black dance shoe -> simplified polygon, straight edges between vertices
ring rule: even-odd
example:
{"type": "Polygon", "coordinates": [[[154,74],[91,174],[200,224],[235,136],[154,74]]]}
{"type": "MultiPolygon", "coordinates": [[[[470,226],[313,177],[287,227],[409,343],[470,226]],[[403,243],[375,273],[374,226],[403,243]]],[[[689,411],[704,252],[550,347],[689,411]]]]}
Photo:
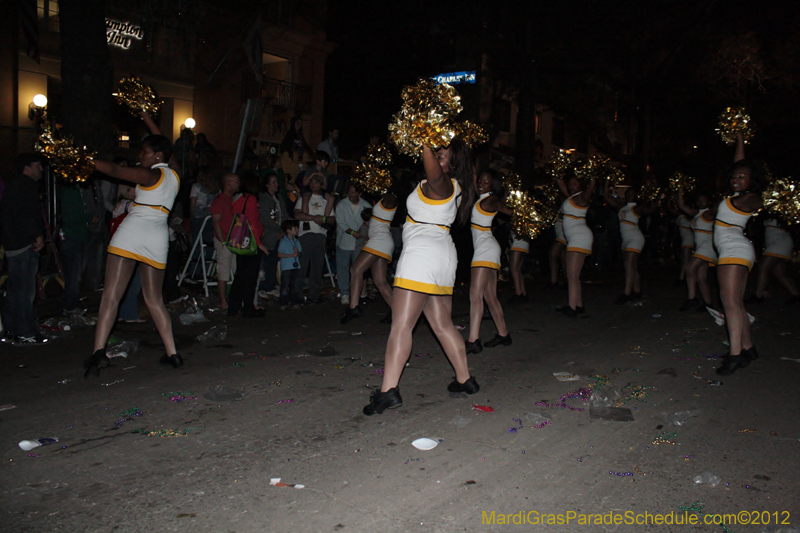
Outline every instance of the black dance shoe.
{"type": "Polygon", "coordinates": [[[746,353],[747,356],[751,361],[759,358],[759,355],[755,346],[751,346],[750,348],[742,350],[742,353],[746,353]]]}
{"type": "Polygon", "coordinates": [[[580,306],[576,307],[576,312],[578,315],[582,315],[586,313],[585,312],[584,306],[580,306]]]}
{"type": "Polygon", "coordinates": [[[579,315],[577,309],[572,309],[572,308],[568,306],[564,306],[559,309],[559,311],[567,317],[570,318],[575,318],[579,315]]]}
{"type": "Polygon", "coordinates": [[[697,297],[691,299],[687,299],[684,303],[679,309],[680,312],[688,311],[696,308],[700,303],[697,297]]]}
{"type": "Polygon", "coordinates": [[[379,387],[370,394],[370,403],[364,407],[362,411],[364,415],[369,416],[376,414],[380,414],[386,409],[394,409],[402,406],[402,399],[399,393],[399,388],[395,387],[385,392],[381,392],[379,387]]]}
{"type": "Polygon", "coordinates": [[[352,320],[352,319],[362,317],[363,313],[359,306],[354,307],[356,308],[349,309],[345,312],[340,321],[341,324],[346,324],[352,320]]]}
{"type": "Polygon", "coordinates": [[[616,299],[614,303],[618,305],[623,305],[627,303],[632,300],[632,296],[630,295],[622,294],[616,299]]]}
{"type": "Polygon", "coordinates": [[[473,342],[467,341],[465,343],[466,350],[466,354],[476,354],[482,352],[482,345],[480,339],[473,342]]]}
{"type": "Polygon", "coordinates": [[[173,368],[177,368],[182,367],[184,363],[182,358],[177,352],[171,356],[163,355],[160,359],[160,364],[167,366],[172,366],[173,368]]]}
{"type": "Polygon", "coordinates": [[[83,365],[85,369],[84,377],[86,378],[90,375],[99,376],[100,369],[108,367],[110,363],[110,361],[106,354],[104,349],[97,349],[90,357],[85,360],[83,365]]]}
{"type": "Polygon", "coordinates": [[[462,384],[455,379],[448,385],[447,390],[452,393],[465,393],[469,395],[473,395],[480,391],[480,387],[472,375],[467,381],[462,384]]]}
{"type": "Polygon", "coordinates": [[[727,376],[733,374],[737,369],[747,367],[752,359],[754,359],[748,350],[744,350],[738,355],[733,356],[729,355],[725,356],[722,361],[722,365],[716,369],[716,373],[722,376],[727,376]]]}
{"type": "Polygon", "coordinates": [[[512,344],[512,339],[510,333],[505,336],[501,336],[497,333],[494,338],[484,344],[485,346],[490,348],[495,347],[501,344],[504,346],[508,346],[512,344]]]}

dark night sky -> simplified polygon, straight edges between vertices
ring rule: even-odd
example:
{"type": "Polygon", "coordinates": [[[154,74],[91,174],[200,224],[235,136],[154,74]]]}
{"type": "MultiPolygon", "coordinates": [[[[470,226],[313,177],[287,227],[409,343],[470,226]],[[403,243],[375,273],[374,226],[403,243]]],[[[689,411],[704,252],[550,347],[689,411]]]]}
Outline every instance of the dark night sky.
{"type": "Polygon", "coordinates": [[[534,78],[535,100],[549,105],[590,133],[602,132],[604,107],[612,98],[616,106],[632,115],[643,106],[652,106],[653,144],[664,149],[663,159],[689,143],[720,147],[713,133],[714,119],[725,106],[744,102],[763,130],[752,147],[772,162],[791,147],[786,135],[796,132],[800,110],[795,96],[800,85],[800,44],[797,2],[735,2],[716,0],[669,0],[600,2],[592,0],[566,0],[556,3],[511,1],[477,2],[436,2],[416,0],[401,2],[368,2],[361,0],[331,0],[328,5],[327,39],[337,45],[326,66],[325,127],[339,127],[343,152],[358,151],[373,132],[385,137],[390,116],[400,108],[400,89],[418,78],[444,72],[477,68],[481,50],[488,52],[495,77],[517,83],[526,64],[525,43],[526,21],[530,25],[532,50],[537,67],[534,78]],[[713,60],[727,47],[742,54],[748,42],[756,43],[764,74],[763,92],[754,85],[735,96],[729,82],[711,79],[713,60]]]}

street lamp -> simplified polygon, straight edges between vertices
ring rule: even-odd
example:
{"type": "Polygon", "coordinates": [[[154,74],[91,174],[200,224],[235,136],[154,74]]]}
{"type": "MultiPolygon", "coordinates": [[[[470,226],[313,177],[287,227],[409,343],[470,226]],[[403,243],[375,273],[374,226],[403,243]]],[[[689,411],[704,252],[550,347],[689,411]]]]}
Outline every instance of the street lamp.
{"type": "Polygon", "coordinates": [[[46,96],[42,94],[36,94],[29,105],[29,109],[28,116],[31,121],[36,121],[44,117],[48,100],[46,96]]]}

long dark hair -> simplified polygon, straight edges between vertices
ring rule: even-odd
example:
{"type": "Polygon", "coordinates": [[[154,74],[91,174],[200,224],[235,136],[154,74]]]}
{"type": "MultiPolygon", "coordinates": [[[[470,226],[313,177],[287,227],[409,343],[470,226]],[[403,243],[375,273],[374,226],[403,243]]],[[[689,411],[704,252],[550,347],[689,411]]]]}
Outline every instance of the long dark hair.
{"type": "Polygon", "coordinates": [[[300,121],[302,127],[302,117],[296,115],[290,122],[288,131],[286,133],[280,145],[280,153],[287,152],[292,155],[297,151],[310,154],[314,154],[314,151],[306,141],[302,133],[302,129],[299,132],[294,126],[296,122],[300,121]]]}
{"type": "Polygon", "coordinates": [[[474,167],[471,152],[469,147],[461,138],[455,137],[449,146],[450,156],[449,164],[450,168],[449,177],[456,180],[461,188],[462,195],[457,217],[457,224],[461,225],[469,222],[473,205],[475,201],[475,193],[473,180],[474,176],[474,167]]]}
{"type": "MultiPolygon", "coordinates": [[[[486,168],[478,173],[478,179],[483,174],[487,174],[491,177],[491,182],[490,193],[495,196],[500,197],[502,196],[503,188],[501,174],[497,171],[490,168],[486,168]]],[[[477,196],[477,190],[476,193],[477,196]]]]}

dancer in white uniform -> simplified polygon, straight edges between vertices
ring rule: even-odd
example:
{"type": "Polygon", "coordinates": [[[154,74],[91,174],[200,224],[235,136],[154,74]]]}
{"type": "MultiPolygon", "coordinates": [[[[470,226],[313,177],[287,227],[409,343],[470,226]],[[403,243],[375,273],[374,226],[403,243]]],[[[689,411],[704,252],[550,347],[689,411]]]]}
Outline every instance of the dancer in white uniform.
{"type": "Polygon", "coordinates": [[[636,190],[632,187],[628,187],[625,191],[625,197],[624,201],[611,193],[609,180],[605,181],[604,188],[604,196],[609,205],[618,210],[619,226],[622,239],[622,248],[625,277],[624,293],[614,302],[618,304],[624,304],[641,298],[641,283],[638,268],[638,261],[645,242],[645,238],[639,226],[639,220],[641,216],[646,216],[653,212],[652,206],[637,205],[636,190]]]}
{"type": "Polygon", "coordinates": [[[567,198],[562,204],[564,234],[567,241],[566,257],[569,299],[569,305],[560,309],[569,317],[574,317],[584,312],[580,275],[586,257],[592,253],[593,233],[588,227],[585,220],[589,205],[596,186],[596,181],[593,177],[584,190],[581,190],[581,185],[577,178],[571,177],[565,182],[561,180],[557,181],[561,190],[566,193],[567,198]]]}
{"type": "Polygon", "coordinates": [[[559,266],[566,272],[565,254],[566,246],[566,238],[563,229],[563,214],[561,206],[558,207],[557,218],[554,224],[555,239],[550,248],[549,253],[550,279],[547,288],[554,288],[558,285],[559,271],[559,266]]]}
{"type": "Polygon", "coordinates": [[[720,203],[714,230],[714,244],[719,252],[718,275],[721,299],[724,309],[729,338],[730,351],[716,372],[721,375],[730,375],[738,369],[748,366],[750,362],[759,356],[751,339],[750,322],[745,309],[744,296],[749,272],[755,259],[755,254],[752,244],[744,235],[744,229],[750,217],[763,206],[763,200],[760,192],[763,185],[763,170],[760,165],[744,159],[744,136],[739,132],[737,139],[737,145],[733,168],[730,174],[730,186],[734,193],[733,197],[727,198],[720,203]]]}
{"type": "Polygon", "coordinates": [[[363,413],[368,416],[402,406],[398,384],[412,347],[413,328],[423,312],[455,371],[455,379],[448,387],[448,392],[474,394],[481,389],[469,372],[464,341],[452,322],[452,295],[457,261],[456,250],[449,232],[450,225],[458,218],[460,224],[467,221],[474,199],[474,177],[470,151],[466,143],[456,137],[449,146],[434,153],[429,146],[424,146],[422,157],[427,178],[420,183],[407,199],[408,216],[403,229],[403,247],[395,275],[395,286],[392,297],[392,326],[387,345],[382,386],[371,394],[370,403],[363,408],[363,413]]]}
{"type": "Polygon", "coordinates": [[[529,254],[530,248],[530,243],[524,238],[511,231],[510,237],[511,241],[508,251],[509,269],[514,287],[515,294],[508,300],[507,304],[527,302],[528,298],[524,277],[522,272],[525,256],[529,254]]]}
{"type": "Polygon", "coordinates": [[[678,204],[681,211],[692,218],[693,238],[695,246],[695,250],[686,267],[687,299],[679,310],[686,311],[692,309],[705,312],[707,307],[713,307],[708,276],[709,266],[716,266],[716,253],[713,247],[712,233],[715,216],[715,207],[709,208],[711,197],[705,194],[701,194],[696,198],[695,207],[688,205],[684,198],[683,189],[679,189],[678,204]],[[697,295],[698,289],[703,301],[698,300],[697,295]]]}
{"type": "Polygon", "coordinates": [[[93,354],[84,363],[87,375],[99,375],[99,369],[109,364],[105,352],[105,346],[116,317],[119,304],[138,261],[144,299],[167,351],[160,362],[178,369],[184,362],[175,347],[170,316],[163,302],[162,292],[167,256],[169,236],[167,226],[167,219],[179,188],[179,176],[166,165],[172,153],[172,146],[168,139],[161,135],[152,135],[144,140],[139,156],[140,167],[123,167],[107,161],[94,161],[97,170],[114,178],[137,184],[133,207],[112,238],[107,259],[105,284],[98,315],[93,354]]]}
{"type": "Polygon", "coordinates": [[[485,300],[498,332],[494,338],[486,342],[486,347],[494,347],[500,344],[507,346],[511,344],[512,340],[505,323],[503,311],[497,296],[497,279],[500,266],[500,245],[492,234],[492,223],[498,211],[511,215],[511,211],[500,198],[502,187],[500,177],[494,171],[486,170],[478,176],[477,185],[478,201],[474,204],[471,214],[471,229],[474,253],[471,264],[470,305],[470,328],[466,345],[467,354],[482,352],[480,329],[482,321],[485,300]]]}
{"type": "Polygon", "coordinates": [[[364,275],[367,270],[371,271],[374,283],[390,310],[389,314],[380,321],[384,323],[391,323],[392,291],[387,279],[388,266],[391,261],[394,250],[394,241],[390,230],[390,226],[397,210],[398,201],[395,195],[391,193],[386,193],[379,202],[373,206],[368,232],[367,241],[350,269],[351,298],[349,308],[341,319],[341,323],[345,324],[354,318],[359,318],[363,313],[358,305],[360,296],[364,285],[364,275]]]}
{"type": "Polygon", "coordinates": [[[792,257],[794,244],[791,236],[775,217],[770,217],[764,222],[765,236],[765,248],[761,255],[758,267],[758,275],[754,301],[760,303],[767,293],[770,277],[773,276],[790,293],[791,297],[787,303],[792,304],[800,302],[800,292],[795,281],[787,274],[786,264],[792,257]]]}

